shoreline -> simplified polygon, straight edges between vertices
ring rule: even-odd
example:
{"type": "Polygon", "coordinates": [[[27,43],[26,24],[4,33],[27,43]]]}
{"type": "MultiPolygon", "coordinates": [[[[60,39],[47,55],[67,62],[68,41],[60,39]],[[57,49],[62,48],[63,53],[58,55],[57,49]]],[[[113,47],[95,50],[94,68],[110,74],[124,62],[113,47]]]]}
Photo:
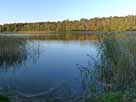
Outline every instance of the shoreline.
{"type": "Polygon", "coordinates": [[[11,34],[22,34],[37,35],[42,35],[57,34],[119,34],[117,33],[121,34],[119,33],[130,34],[136,34],[136,31],[64,31],[60,32],[52,31],[49,32],[45,31],[20,31],[16,32],[0,32],[0,35],[11,34]]]}

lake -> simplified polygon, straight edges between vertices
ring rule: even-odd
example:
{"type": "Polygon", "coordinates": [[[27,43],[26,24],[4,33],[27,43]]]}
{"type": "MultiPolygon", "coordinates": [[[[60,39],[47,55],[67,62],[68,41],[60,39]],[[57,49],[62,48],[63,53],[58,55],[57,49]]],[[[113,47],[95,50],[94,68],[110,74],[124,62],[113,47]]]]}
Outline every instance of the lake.
{"type": "Polygon", "coordinates": [[[115,34],[58,34],[40,35],[18,34],[0,34],[0,93],[9,96],[19,96],[23,97],[28,98],[34,97],[39,98],[43,97],[47,99],[49,97],[66,98],[67,100],[72,98],[76,98],[80,96],[89,97],[99,95],[106,92],[117,91],[123,91],[128,89],[132,87],[136,81],[136,38],[135,34],[128,33],[122,33],[118,34],[114,33],[115,34]]]}
{"type": "Polygon", "coordinates": [[[95,59],[97,59],[97,51],[98,41],[96,41],[96,36],[92,34],[69,34],[65,34],[43,35],[31,35],[27,34],[23,35],[13,34],[7,34],[5,35],[1,34],[0,37],[0,92],[9,95],[23,94],[28,95],[36,95],[40,93],[46,93],[46,92],[55,96],[57,95],[60,97],[74,96],[78,96],[82,94],[85,86],[82,81],[81,71],[79,67],[83,66],[87,68],[90,58],[88,55],[92,56],[95,59]],[[49,91],[52,90],[56,90],[52,92],[49,91]]]}

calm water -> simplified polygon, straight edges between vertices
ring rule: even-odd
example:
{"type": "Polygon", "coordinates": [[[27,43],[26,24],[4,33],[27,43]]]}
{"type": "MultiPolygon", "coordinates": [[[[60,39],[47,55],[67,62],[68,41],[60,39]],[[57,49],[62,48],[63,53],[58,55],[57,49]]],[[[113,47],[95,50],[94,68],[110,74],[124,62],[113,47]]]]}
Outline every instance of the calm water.
{"type": "MultiPolygon", "coordinates": [[[[2,93],[11,94],[18,94],[14,92],[20,92],[28,95],[41,93],[42,92],[47,92],[53,88],[59,89],[52,94],[58,94],[58,93],[63,96],[72,95],[80,95],[83,91],[85,86],[84,86],[81,73],[81,70],[79,70],[79,66],[83,66],[84,67],[88,66],[88,61],[92,62],[93,64],[93,60],[91,61],[89,56],[87,56],[88,54],[91,56],[95,59],[97,59],[97,54],[98,42],[95,40],[95,36],[91,35],[75,35],[77,34],[71,35],[73,34],[66,35],[60,34],[62,35],[37,35],[33,36],[27,35],[15,35],[17,34],[9,35],[11,34],[4,36],[5,35],[0,35],[0,89],[2,93]]],[[[89,67],[92,68],[94,67],[89,67]]]]}
{"type": "Polygon", "coordinates": [[[28,35],[8,34],[6,35],[0,34],[0,94],[12,95],[12,96],[16,95],[28,97],[36,97],[40,98],[42,97],[46,98],[51,96],[52,97],[58,97],[65,98],[67,101],[70,97],[87,96],[91,96],[98,95],[105,92],[118,91],[124,91],[133,88],[136,82],[136,37],[134,33],[132,34],[122,33],[124,34],[99,34],[100,36],[96,34],[67,34],[45,35],[28,35]]]}

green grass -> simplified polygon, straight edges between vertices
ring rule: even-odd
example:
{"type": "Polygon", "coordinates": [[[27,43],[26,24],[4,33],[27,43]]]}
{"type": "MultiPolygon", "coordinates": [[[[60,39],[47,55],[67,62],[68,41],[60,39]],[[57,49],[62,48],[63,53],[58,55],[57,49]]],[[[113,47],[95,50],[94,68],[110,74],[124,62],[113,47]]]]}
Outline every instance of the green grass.
{"type": "Polygon", "coordinates": [[[0,102],[10,102],[9,98],[8,98],[4,96],[1,96],[0,94],[0,102]]]}
{"type": "Polygon", "coordinates": [[[98,81],[99,79],[102,83],[109,84],[113,87],[109,90],[105,90],[105,92],[100,95],[93,97],[88,98],[87,101],[88,102],[136,102],[136,45],[136,39],[134,36],[130,36],[124,39],[125,38],[116,38],[115,35],[105,35],[102,40],[100,48],[97,50],[100,50],[100,58],[101,62],[99,66],[98,64],[98,72],[97,70],[95,71],[99,73],[97,75],[98,81]]]}
{"type": "Polygon", "coordinates": [[[136,102],[136,91],[132,90],[131,91],[117,92],[108,92],[103,94],[99,96],[93,97],[88,98],[87,101],[88,102],[136,102]]]}
{"type": "Polygon", "coordinates": [[[103,95],[89,98],[87,102],[124,102],[123,99],[123,94],[120,92],[114,92],[116,93],[112,92],[108,92],[110,93],[101,94],[103,95]]]}
{"type": "Polygon", "coordinates": [[[135,81],[131,88],[121,91],[111,91],[107,92],[109,91],[99,94],[101,95],[92,96],[88,98],[84,98],[83,100],[87,100],[82,102],[136,102],[136,83],[135,81]]]}

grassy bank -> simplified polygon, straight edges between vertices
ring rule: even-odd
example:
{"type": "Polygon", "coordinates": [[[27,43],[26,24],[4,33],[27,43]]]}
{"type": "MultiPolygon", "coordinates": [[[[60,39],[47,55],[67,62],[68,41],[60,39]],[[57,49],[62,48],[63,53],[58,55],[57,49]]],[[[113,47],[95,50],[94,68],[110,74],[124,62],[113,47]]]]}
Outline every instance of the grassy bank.
{"type": "Polygon", "coordinates": [[[9,98],[8,98],[4,96],[1,96],[0,94],[0,102],[10,102],[9,98]]]}
{"type": "Polygon", "coordinates": [[[95,71],[93,72],[96,74],[92,74],[91,70],[83,72],[82,74],[85,74],[85,78],[82,78],[87,80],[89,84],[87,89],[90,93],[90,95],[88,99],[87,97],[85,102],[136,102],[136,46],[135,48],[136,42],[136,37],[131,35],[131,36],[124,37],[120,39],[120,37],[116,37],[116,35],[104,35],[100,40],[100,44],[98,48],[99,54],[98,54],[100,61],[100,63],[99,64],[96,60],[96,63],[94,62],[95,71]],[[93,85],[89,79],[93,79],[92,78],[96,80],[94,84],[96,86],[94,90],[95,91],[90,90],[91,85],[93,85]]]}
{"type": "Polygon", "coordinates": [[[136,102],[136,89],[131,89],[130,90],[120,91],[112,92],[108,92],[101,94],[103,95],[88,98],[87,101],[88,102],[136,102]]]}

